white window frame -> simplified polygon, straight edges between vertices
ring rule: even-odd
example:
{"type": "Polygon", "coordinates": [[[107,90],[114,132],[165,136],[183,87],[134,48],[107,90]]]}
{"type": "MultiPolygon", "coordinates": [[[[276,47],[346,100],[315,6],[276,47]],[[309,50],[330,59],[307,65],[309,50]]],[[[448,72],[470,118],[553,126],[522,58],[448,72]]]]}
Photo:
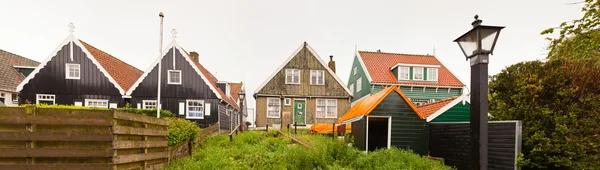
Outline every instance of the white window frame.
{"type": "Polygon", "coordinates": [[[357,67],[356,65],[353,69],[353,75],[356,75],[357,73],[357,67]]]}
{"type": "Polygon", "coordinates": [[[424,80],[424,68],[422,67],[413,67],[413,80],[420,80],[424,80]],[[415,76],[417,75],[417,70],[420,70],[421,78],[419,79],[415,76]]]}
{"type": "Polygon", "coordinates": [[[278,98],[267,98],[266,107],[266,117],[269,118],[280,118],[281,116],[281,100],[278,98]],[[277,116],[273,116],[269,115],[269,104],[270,100],[276,100],[277,102],[277,111],[278,115],[277,116]]]}
{"type": "Polygon", "coordinates": [[[398,66],[398,80],[410,80],[410,67],[404,67],[400,66],[399,68],[398,66]],[[405,77],[401,76],[403,75],[407,76],[405,77]],[[404,74],[403,70],[406,71],[404,74]]]}
{"type": "Polygon", "coordinates": [[[357,93],[361,91],[362,89],[362,77],[359,77],[356,81],[356,92],[354,93],[357,93]]]}
{"type": "Polygon", "coordinates": [[[14,102],[18,102],[18,94],[11,94],[12,101],[14,102]]]}
{"type": "Polygon", "coordinates": [[[95,99],[85,99],[84,101],[84,105],[87,107],[104,108],[108,108],[109,104],[109,100],[95,99]],[[92,102],[101,103],[105,103],[105,106],[90,106],[91,101],[92,102]]]}
{"type": "Polygon", "coordinates": [[[65,78],[68,79],[72,79],[79,80],[81,77],[81,69],[80,64],[72,63],[66,63],[65,70],[65,78]],[[70,76],[70,67],[73,67],[71,66],[76,66],[77,68],[77,74],[79,75],[75,76],[70,76]]]}
{"type": "Polygon", "coordinates": [[[38,102],[43,101],[52,101],[52,104],[56,104],[55,100],[56,98],[56,96],[52,94],[37,94],[36,97],[36,104],[41,104],[38,102]]]}
{"type": "Polygon", "coordinates": [[[325,85],[325,71],[323,70],[310,70],[310,84],[313,85],[325,85]],[[316,81],[318,82],[314,82],[313,80],[313,76],[316,76],[316,81]],[[322,82],[319,82],[319,73],[321,77],[322,82]]]}
{"type": "Polygon", "coordinates": [[[231,98],[232,97],[231,94],[230,87],[229,83],[226,83],[226,92],[225,92],[227,96],[231,98]]]}
{"type": "Polygon", "coordinates": [[[355,92],[354,83],[353,83],[349,85],[349,89],[353,95],[355,92]]]}
{"type": "Polygon", "coordinates": [[[297,69],[285,69],[285,84],[300,84],[301,80],[301,70],[297,69]],[[294,80],[294,76],[296,76],[298,77],[298,81],[296,82],[292,81],[294,80]],[[291,74],[291,80],[288,79],[288,74],[291,74]],[[295,73],[296,72],[298,73],[295,73]]]}
{"type": "Polygon", "coordinates": [[[168,84],[179,85],[183,84],[182,83],[182,75],[181,70],[168,70],[167,76],[168,82],[168,84]],[[173,82],[171,79],[171,75],[172,71],[174,74],[175,72],[179,74],[179,82],[173,82]]]}
{"type": "Polygon", "coordinates": [[[438,81],[439,74],[438,73],[438,68],[427,68],[427,81],[438,81]],[[430,78],[432,77],[431,74],[434,73],[435,73],[435,79],[430,78]]]}
{"type": "Polygon", "coordinates": [[[315,107],[316,115],[317,118],[337,118],[338,107],[337,106],[337,99],[318,99],[317,98],[315,107]],[[330,108],[330,107],[334,107],[333,111],[334,115],[328,115],[330,108]],[[319,107],[324,107],[326,108],[322,111],[324,112],[319,112],[319,107]],[[325,105],[319,105],[319,101],[324,101],[325,105]],[[332,102],[336,105],[333,106],[329,105],[330,101],[334,101],[332,102]]]}
{"type": "Polygon", "coordinates": [[[147,110],[152,109],[153,109],[158,107],[158,103],[157,100],[142,100],[142,107],[140,108],[145,109],[149,109],[147,110]],[[153,106],[151,105],[147,105],[147,101],[149,103],[153,102],[154,103],[153,107],[154,106],[153,108],[146,108],[146,106],[153,106]]]}
{"type": "Polygon", "coordinates": [[[291,104],[291,98],[285,98],[284,101],[284,105],[286,106],[290,106],[291,104]]]}
{"type": "Polygon", "coordinates": [[[205,115],[205,104],[203,100],[186,100],[186,115],[186,119],[204,119],[205,115]],[[202,110],[200,114],[202,116],[190,116],[190,112],[189,111],[190,107],[195,107],[202,108],[202,110]],[[197,102],[201,103],[201,106],[190,106],[190,102],[197,102]]]}

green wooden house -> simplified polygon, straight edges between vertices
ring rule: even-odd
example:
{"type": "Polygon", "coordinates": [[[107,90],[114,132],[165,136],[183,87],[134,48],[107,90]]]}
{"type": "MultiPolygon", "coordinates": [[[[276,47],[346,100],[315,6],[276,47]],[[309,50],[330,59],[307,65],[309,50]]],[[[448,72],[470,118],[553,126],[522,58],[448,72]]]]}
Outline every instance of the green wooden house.
{"type": "Polygon", "coordinates": [[[417,108],[426,118],[427,122],[470,122],[470,100],[468,95],[462,95],[430,103],[425,104],[417,107],[417,108]]]}
{"type": "Polygon", "coordinates": [[[378,149],[394,147],[405,149],[410,149],[422,155],[427,155],[428,151],[428,125],[424,117],[419,111],[398,88],[397,86],[389,86],[381,91],[363,99],[358,102],[343,116],[338,120],[337,124],[342,125],[351,124],[351,133],[354,138],[354,146],[362,150],[371,151],[378,149]]]}
{"type": "Polygon", "coordinates": [[[377,51],[378,52],[360,51],[356,52],[353,63],[347,86],[353,94],[353,104],[362,99],[381,90],[386,86],[396,85],[416,106],[462,95],[464,84],[434,56],[430,55],[423,55],[388,53],[377,51]]]}

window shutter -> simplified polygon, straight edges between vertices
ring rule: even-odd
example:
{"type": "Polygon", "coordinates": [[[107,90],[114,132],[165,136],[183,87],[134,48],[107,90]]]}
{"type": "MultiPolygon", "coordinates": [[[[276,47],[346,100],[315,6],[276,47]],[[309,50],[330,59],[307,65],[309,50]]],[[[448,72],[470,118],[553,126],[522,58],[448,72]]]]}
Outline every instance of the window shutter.
{"type": "Polygon", "coordinates": [[[204,110],[206,116],[210,116],[211,110],[211,104],[209,103],[205,103],[205,109],[204,107],[205,112],[204,110]]]}
{"type": "Polygon", "coordinates": [[[179,110],[178,114],[181,115],[185,115],[185,109],[186,111],[185,107],[185,103],[183,102],[179,102],[179,110]]]}
{"type": "Polygon", "coordinates": [[[83,102],[79,101],[77,101],[73,103],[75,104],[73,105],[78,106],[83,106],[83,102]]]}

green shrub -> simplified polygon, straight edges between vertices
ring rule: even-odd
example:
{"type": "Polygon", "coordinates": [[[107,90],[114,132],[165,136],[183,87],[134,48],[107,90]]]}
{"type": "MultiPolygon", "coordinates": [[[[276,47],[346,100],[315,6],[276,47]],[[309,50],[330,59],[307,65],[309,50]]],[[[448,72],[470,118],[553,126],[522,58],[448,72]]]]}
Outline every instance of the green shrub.
{"type": "Polygon", "coordinates": [[[110,110],[106,108],[98,108],[94,107],[94,108],[84,106],[66,105],[59,105],[53,104],[55,105],[43,104],[22,104],[24,105],[20,105],[20,107],[34,106],[37,108],[45,108],[62,109],[70,109],[87,110],[110,110]]]}
{"type": "MultiPolygon", "coordinates": [[[[156,117],[157,110],[156,108],[152,109],[139,109],[131,107],[130,103],[129,105],[128,103],[126,106],[122,108],[120,108],[116,109],[120,111],[132,113],[145,115],[149,116],[156,117]]],[[[164,110],[164,109],[160,111],[161,117],[173,117],[173,113],[168,110],[164,110]]]]}
{"type": "Polygon", "coordinates": [[[187,140],[191,140],[195,138],[200,130],[200,128],[194,123],[184,119],[178,118],[168,118],[170,123],[169,126],[168,146],[173,146],[187,140]]]}

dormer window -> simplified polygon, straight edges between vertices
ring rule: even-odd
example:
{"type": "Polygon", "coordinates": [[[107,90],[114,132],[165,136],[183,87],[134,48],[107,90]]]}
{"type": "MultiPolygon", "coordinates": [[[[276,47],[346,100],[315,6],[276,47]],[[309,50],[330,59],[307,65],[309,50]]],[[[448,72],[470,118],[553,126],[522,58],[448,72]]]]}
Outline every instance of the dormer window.
{"type": "Polygon", "coordinates": [[[413,67],[413,80],[424,80],[424,76],[423,74],[424,70],[423,69],[425,68],[421,67],[413,67]]]}
{"type": "Polygon", "coordinates": [[[427,81],[438,81],[438,68],[427,68],[427,81]]]}
{"type": "Polygon", "coordinates": [[[66,79],[75,79],[79,80],[80,78],[80,65],[78,64],[74,64],[68,63],[67,62],[65,71],[66,77],[66,79]]]}
{"type": "Polygon", "coordinates": [[[230,87],[230,86],[227,82],[226,87],[226,88],[225,92],[227,96],[231,98],[230,87]]]}
{"type": "Polygon", "coordinates": [[[398,67],[399,71],[398,69],[398,79],[401,80],[410,80],[410,67],[398,67]]]}

